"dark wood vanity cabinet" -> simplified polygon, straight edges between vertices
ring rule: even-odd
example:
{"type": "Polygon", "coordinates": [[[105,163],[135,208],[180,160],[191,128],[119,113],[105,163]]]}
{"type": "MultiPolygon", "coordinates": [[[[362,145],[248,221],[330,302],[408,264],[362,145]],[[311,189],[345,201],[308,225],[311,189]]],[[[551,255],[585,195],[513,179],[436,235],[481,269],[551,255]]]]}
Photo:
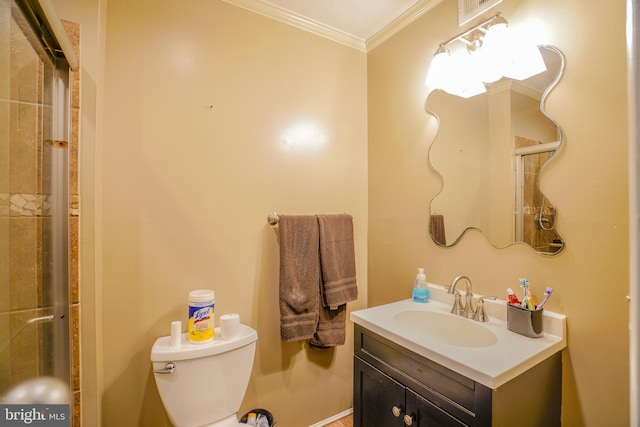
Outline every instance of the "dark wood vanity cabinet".
{"type": "Polygon", "coordinates": [[[560,426],[561,368],[560,353],[555,354],[526,372],[495,390],[487,387],[417,354],[356,324],[354,337],[354,427],[401,427],[408,425],[415,427],[451,427],[468,426],[472,427],[497,426],[560,426]]]}

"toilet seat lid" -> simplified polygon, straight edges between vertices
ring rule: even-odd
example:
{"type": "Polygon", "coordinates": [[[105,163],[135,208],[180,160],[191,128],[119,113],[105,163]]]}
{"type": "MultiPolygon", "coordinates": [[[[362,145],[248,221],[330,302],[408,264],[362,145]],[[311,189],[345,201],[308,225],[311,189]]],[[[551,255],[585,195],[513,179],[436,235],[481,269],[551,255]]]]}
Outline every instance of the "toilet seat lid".
{"type": "Polygon", "coordinates": [[[189,342],[186,333],[182,333],[180,346],[172,346],[170,340],[170,336],[161,337],[156,340],[151,351],[151,362],[162,362],[184,360],[199,358],[227,352],[251,344],[257,340],[257,331],[246,325],[240,324],[240,329],[238,334],[230,340],[224,340],[220,338],[220,328],[215,328],[214,340],[207,343],[201,344],[196,344],[189,342]]]}

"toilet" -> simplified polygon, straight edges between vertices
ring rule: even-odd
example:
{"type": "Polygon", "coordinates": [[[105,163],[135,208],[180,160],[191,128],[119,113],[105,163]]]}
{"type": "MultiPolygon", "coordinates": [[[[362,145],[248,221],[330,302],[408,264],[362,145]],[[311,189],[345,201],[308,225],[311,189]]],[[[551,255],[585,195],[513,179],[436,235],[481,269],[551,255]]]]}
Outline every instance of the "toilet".
{"type": "Polygon", "coordinates": [[[156,385],[165,409],[171,422],[177,427],[234,427],[247,425],[239,422],[236,414],[243,400],[252,370],[258,332],[248,326],[241,324],[239,330],[232,339],[221,340],[219,328],[215,328],[215,338],[207,344],[193,344],[188,341],[186,332],[182,334],[180,346],[171,346],[171,336],[158,338],[151,349],[151,357],[156,385]]]}

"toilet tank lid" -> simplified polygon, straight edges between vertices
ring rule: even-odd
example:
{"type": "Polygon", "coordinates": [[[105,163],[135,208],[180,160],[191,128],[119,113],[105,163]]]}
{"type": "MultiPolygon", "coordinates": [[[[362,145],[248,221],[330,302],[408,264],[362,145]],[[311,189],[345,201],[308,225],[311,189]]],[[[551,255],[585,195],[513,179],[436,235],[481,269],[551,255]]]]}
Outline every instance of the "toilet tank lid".
{"type": "Polygon", "coordinates": [[[189,343],[186,332],[181,335],[181,345],[177,347],[170,345],[170,336],[161,337],[156,340],[151,351],[151,362],[162,362],[192,359],[209,356],[226,352],[251,344],[257,340],[257,332],[247,325],[241,324],[239,333],[232,340],[224,340],[220,338],[220,332],[219,328],[215,328],[215,338],[210,342],[202,344],[189,343]]]}

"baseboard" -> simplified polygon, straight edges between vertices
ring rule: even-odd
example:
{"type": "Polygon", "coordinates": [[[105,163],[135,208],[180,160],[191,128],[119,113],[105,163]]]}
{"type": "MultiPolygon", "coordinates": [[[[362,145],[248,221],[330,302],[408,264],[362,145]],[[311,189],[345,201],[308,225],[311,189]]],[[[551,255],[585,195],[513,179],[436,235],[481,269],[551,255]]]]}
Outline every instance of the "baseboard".
{"type": "Polygon", "coordinates": [[[341,419],[353,413],[353,409],[351,408],[340,413],[321,421],[310,426],[311,427],[323,427],[333,422],[341,419]]]}

